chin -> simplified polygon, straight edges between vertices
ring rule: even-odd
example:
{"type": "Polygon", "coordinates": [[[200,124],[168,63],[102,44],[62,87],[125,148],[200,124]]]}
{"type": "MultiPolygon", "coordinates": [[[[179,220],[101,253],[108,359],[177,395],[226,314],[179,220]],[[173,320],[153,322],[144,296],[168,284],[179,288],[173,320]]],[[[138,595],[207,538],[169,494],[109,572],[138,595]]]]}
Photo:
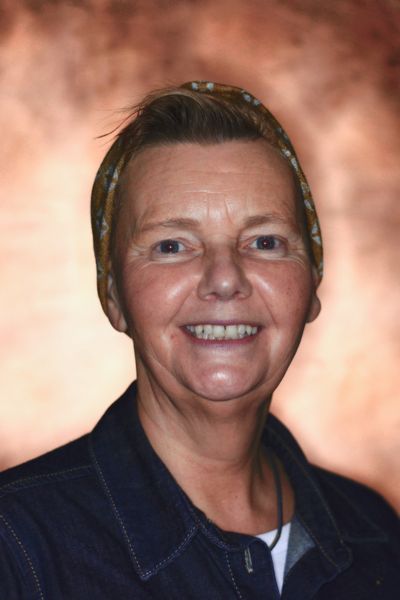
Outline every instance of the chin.
{"type": "Polygon", "coordinates": [[[216,374],[210,374],[206,377],[203,377],[199,380],[187,382],[188,385],[195,394],[213,402],[225,402],[245,396],[257,387],[257,382],[248,380],[237,373],[223,373],[219,372],[216,374]]]}

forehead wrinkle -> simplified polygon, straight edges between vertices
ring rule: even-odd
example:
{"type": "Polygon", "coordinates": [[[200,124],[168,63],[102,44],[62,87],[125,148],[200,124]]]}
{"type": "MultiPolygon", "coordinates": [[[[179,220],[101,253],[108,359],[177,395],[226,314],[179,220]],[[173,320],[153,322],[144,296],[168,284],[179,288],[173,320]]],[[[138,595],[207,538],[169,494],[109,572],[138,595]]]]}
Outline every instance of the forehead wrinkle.
{"type": "Polygon", "coordinates": [[[242,204],[245,208],[241,216],[241,222],[238,223],[237,198],[235,195],[235,189],[232,194],[226,189],[223,194],[218,194],[218,205],[213,198],[208,198],[207,207],[207,215],[211,220],[220,221],[227,219],[234,224],[242,227],[243,229],[271,223],[288,225],[294,230],[298,231],[301,227],[298,219],[297,208],[297,201],[295,194],[294,186],[291,185],[287,191],[277,190],[273,188],[261,190],[257,194],[260,198],[265,197],[266,204],[268,204],[268,199],[278,200],[278,210],[268,210],[263,211],[262,207],[258,207],[258,211],[254,215],[254,193],[251,182],[248,183],[240,199],[242,204]],[[221,204],[225,207],[220,211],[221,204]],[[289,190],[289,194],[285,193],[289,190]]]}
{"type": "Polygon", "coordinates": [[[156,210],[150,205],[140,217],[131,221],[131,232],[136,236],[158,228],[183,229],[198,231],[207,223],[230,222],[232,226],[244,229],[266,224],[280,224],[288,226],[297,232],[300,228],[297,218],[295,207],[291,210],[287,202],[283,202],[289,210],[279,213],[274,210],[252,214],[251,200],[247,194],[244,199],[246,206],[245,214],[237,215],[237,203],[232,195],[227,192],[207,192],[202,194],[203,211],[199,214],[199,197],[191,205],[189,201],[183,214],[174,214],[174,206],[167,201],[163,203],[166,207],[164,216],[158,205],[156,210]],[[197,219],[189,216],[192,212],[196,213],[197,219]]]}
{"type": "Polygon", "coordinates": [[[217,170],[211,169],[200,160],[197,168],[186,168],[184,180],[177,178],[177,166],[175,160],[171,160],[173,151],[163,155],[166,160],[157,160],[155,171],[151,160],[132,161],[124,175],[123,195],[127,205],[134,209],[128,218],[130,233],[134,235],[153,226],[156,221],[162,226],[160,221],[176,221],[176,225],[193,227],[194,223],[183,223],[183,219],[190,220],[191,214],[196,213],[197,220],[200,224],[208,220],[219,222],[224,220],[237,225],[237,205],[239,199],[246,215],[250,216],[255,207],[253,205],[254,195],[260,200],[264,195],[267,206],[269,199],[278,203],[279,210],[287,222],[291,221],[299,228],[296,200],[291,197],[298,194],[291,168],[285,163],[283,158],[277,155],[268,163],[246,163],[243,173],[244,164],[221,164],[217,170]],[[271,170],[281,177],[281,182],[278,187],[264,178],[262,174],[271,170]],[[174,210],[176,194],[182,197],[188,196],[183,210],[177,215],[174,210]],[[135,215],[135,205],[141,195],[141,204],[146,207],[143,212],[135,215]],[[254,182],[254,177],[248,177],[249,173],[256,176],[254,182]],[[175,219],[182,219],[180,225],[175,219]],[[258,181],[257,190],[253,187],[258,181]],[[160,180],[162,185],[162,194],[160,190],[160,180]],[[145,182],[145,191],[141,186],[145,182]],[[237,196],[238,188],[239,183],[239,198],[237,196]],[[175,169],[170,169],[172,163],[175,169]],[[198,208],[202,203],[202,210],[198,208]],[[144,199],[142,192],[146,195],[144,199]]]}
{"type": "Polygon", "coordinates": [[[147,199],[144,213],[136,217],[132,216],[141,231],[157,225],[167,227],[176,225],[184,227],[194,227],[204,219],[193,218],[192,215],[199,213],[199,206],[208,204],[206,196],[210,192],[191,192],[185,204],[185,209],[176,215],[176,203],[174,200],[176,197],[176,190],[169,196],[163,189],[162,199],[161,203],[157,194],[147,199]]]}

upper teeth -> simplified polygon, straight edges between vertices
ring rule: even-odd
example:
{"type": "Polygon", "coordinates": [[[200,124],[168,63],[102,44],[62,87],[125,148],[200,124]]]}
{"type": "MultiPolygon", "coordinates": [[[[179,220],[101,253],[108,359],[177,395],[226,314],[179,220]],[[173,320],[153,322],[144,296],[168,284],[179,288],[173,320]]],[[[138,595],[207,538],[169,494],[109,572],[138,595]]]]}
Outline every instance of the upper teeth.
{"type": "Polygon", "coordinates": [[[254,327],[250,325],[243,324],[223,326],[225,325],[200,324],[202,325],[187,325],[186,328],[199,339],[240,339],[248,335],[253,335],[257,333],[259,327],[254,327]]]}

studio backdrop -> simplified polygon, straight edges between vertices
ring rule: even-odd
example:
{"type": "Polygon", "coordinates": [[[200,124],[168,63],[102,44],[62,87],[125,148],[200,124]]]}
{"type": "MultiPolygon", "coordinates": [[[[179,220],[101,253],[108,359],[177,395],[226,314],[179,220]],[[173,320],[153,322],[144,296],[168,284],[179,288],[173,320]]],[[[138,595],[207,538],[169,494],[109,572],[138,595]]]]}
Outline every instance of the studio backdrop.
{"type": "Polygon", "coordinates": [[[150,89],[195,79],[228,83],[248,89],[270,107],[289,132],[308,177],[320,215],[325,249],[325,275],[320,290],[323,311],[317,321],[306,328],[305,340],[273,402],[273,410],[289,426],[313,461],[373,485],[400,509],[400,166],[400,6],[397,0],[285,0],[84,0],[78,1],[6,0],[0,1],[1,39],[0,104],[1,137],[0,284],[0,468],[4,469],[72,439],[89,430],[135,375],[129,338],[112,330],[97,300],[89,216],[90,191],[95,171],[112,138],[97,137],[116,127],[124,115],[118,110],[135,103],[150,89]]]}

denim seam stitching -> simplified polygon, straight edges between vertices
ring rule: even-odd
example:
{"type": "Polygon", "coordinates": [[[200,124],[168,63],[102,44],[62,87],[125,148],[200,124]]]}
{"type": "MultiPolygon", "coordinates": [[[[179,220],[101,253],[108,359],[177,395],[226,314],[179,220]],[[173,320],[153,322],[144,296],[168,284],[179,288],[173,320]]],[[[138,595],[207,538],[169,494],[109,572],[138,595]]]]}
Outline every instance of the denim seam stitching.
{"type": "Polygon", "coordinates": [[[121,527],[131,553],[133,557],[141,577],[145,579],[153,574],[157,569],[170,560],[173,559],[186,544],[196,529],[196,527],[191,528],[186,536],[179,546],[175,549],[173,553],[155,565],[152,569],[144,571],[141,567],[129,537],[124,523],[117,508],[110,490],[107,484],[90,442],[90,451],[97,468],[102,481],[112,505],[117,519],[121,527]]]}
{"type": "Polygon", "coordinates": [[[173,559],[177,555],[178,555],[182,548],[186,545],[188,541],[192,536],[192,535],[196,530],[196,526],[193,526],[179,546],[167,557],[156,564],[152,570],[150,570],[146,571],[145,575],[150,575],[155,572],[158,568],[162,567],[164,564],[173,559]]]}
{"type": "MultiPolygon", "coordinates": [[[[352,502],[334,483],[330,481],[326,478],[323,480],[340,495],[342,499],[346,501],[349,506],[357,513],[359,517],[363,518],[373,529],[377,530],[377,534],[378,533],[382,535],[387,542],[387,537],[382,529],[372,521],[370,520],[368,516],[364,514],[359,511],[357,506],[355,506],[352,502]]],[[[382,539],[379,541],[383,541],[382,539]]]]}
{"type": "Polygon", "coordinates": [[[28,483],[42,479],[51,479],[59,475],[76,471],[81,470],[87,470],[93,467],[89,464],[78,467],[75,467],[68,469],[34,476],[18,479],[12,482],[7,483],[0,487],[0,497],[2,497],[13,491],[17,491],[20,489],[25,489],[25,487],[20,487],[19,488],[20,484],[28,483]]]}
{"type": "Polygon", "coordinates": [[[234,587],[239,599],[243,600],[243,598],[237,585],[231,566],[228,553],[229,552],[225,551],[225,555],[227,562],[229,571],[234,587]]]}
{"type": "Polygon", "coordinates": [[[36,585],[38,591],[42,600],[44,600],[44,596],[41,588],[39,579],[32,562],[23,544],[10,524],[4,516],[0,513],[0,517],[3,521],[20,547],[30,568],[34,578],[36,585]]]}
{"type": "MultiPolygon", "coordinates": [[[[270,430],[269,433],[276,437],[283,450],[288,453],[301,470],[311,484],[321,501],[328,515],[339,538],[341,544],[344,548],[348,548],[346,546],[329,507],[326,503],[318,487],[309,475],[301,462],[281,438],[277,432],[270,430]]],[[[320,550],[327,559],[339,570],[339,566],[323,547],[316,537],[311,531],[301,518],[302,524],[315,542],[320,550]]]]}
{"type": "Polygon", "coordinates": [[[309,475],[305,469],[303,464],[299,460],[289,447],[282,441],[279,435],[272,431],[271,433],[277,437],[278,437],[280,443],[285,450],[289,453],[291,457],[301,469],[303,473],[311,484],[318,495],[335,529],[342,544],[344,543],[339,530],[337,526],[334,518],[329,507],[326,503],[318,487],[313,480],[309,475]]]}
{"type": "MultiPolygon", "coordinates": [[[[227,551],[227,544],[224,540],[220,540],[218,536],[208,529],[207,527],[201,520],[190,505],[188,505],[188,508],[191,513],[192,517],[197,525],[200,529],[207,537],[211,537],[212,541],[219,547],[227,551]]],[[[231,546],[228,547],[231,549],[231,546]]],[[[196,528],[196,526],[193,527],[196,528]]]]}
{"type": "Polygon", "coordinates": [[[94,461],[103,484],[108,496],[110,500],[115,514],[123,533],[128,545],[131,555],[133,558],[139,572],[142,577],[145,577],[148,573],[144,572],[139,563],[135,552],[130,540],[123,521],[121,517],[117,508],[110,490],[107,484],[100,466],[97,460],[90,438],[89,439],[89,449],[94,461]]]}
{"type": "Polygon", "coordinates": [[[318,548],[328,561],[332,563],[337,569],[339,569],[339,565],[329,556],[321,544],[311,531],[308,526],[301,517],[301,515],[297,514],[298,517],[301,522],[302,525],[307,532],[315,543],[318,548]]]}

